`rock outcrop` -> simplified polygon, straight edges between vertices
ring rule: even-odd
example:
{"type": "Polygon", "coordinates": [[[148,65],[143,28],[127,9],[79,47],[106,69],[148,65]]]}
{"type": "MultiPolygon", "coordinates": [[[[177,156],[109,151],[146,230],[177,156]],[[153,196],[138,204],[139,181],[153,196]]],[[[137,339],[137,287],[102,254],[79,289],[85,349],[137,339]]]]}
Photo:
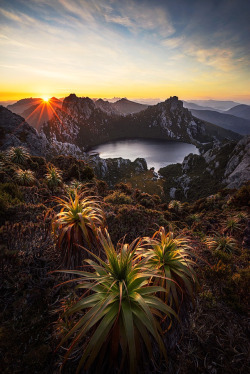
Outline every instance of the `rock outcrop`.
{"type": "Polygon", "coordinates": [[[237,188],[250,179],[250,135],[240,140],[234,149],[226,166],[224,174],[225,178],[222,182],[229,188],[237,188]]]}
{"type": "Polygon", "coordinates": [[[101,158],[97,155],[88,157],[88,161],[94,170],[98,178],[103,179],[108,182],[109,185],[112,186],[117,183],[120,179],[126,178],[130,178],[132,174],[134,175],[139,174],[147,170],[147,164],[144,158],[137,158],[134,162],[128,159],[118,158],[110,159],[112,158],[104,159],[101,158]]]}
{"type": "Polygon", "coordinates": [[[159,171],[165,178],[165,184],[164,189],[165,193],[169,198],[173,198],[181,200],[194,200],[200,197],[205,197],[217,192],[220,189],[224,187],[231,188],[239,188],[250,179],[250,136],[246,136],[237,143],[233,142],[215,143],[211,145],[204,146],[201,150],[201,155],[195,155],[191,154],[186,157],[182,164],[169,165],[159,171]]]}
{"type": "Polygon", "coordinates": [[[23,146],[29,150],[31,154],[38,156],[44,156],[47,152],[48,146],[49,148],[49,143],[47,139],[43,134],[39,134],[35,129],[26,122],[23,117],[13,113],[5,107],[0,106],[0,149],[3,150],[13,146],[23,146]]]}

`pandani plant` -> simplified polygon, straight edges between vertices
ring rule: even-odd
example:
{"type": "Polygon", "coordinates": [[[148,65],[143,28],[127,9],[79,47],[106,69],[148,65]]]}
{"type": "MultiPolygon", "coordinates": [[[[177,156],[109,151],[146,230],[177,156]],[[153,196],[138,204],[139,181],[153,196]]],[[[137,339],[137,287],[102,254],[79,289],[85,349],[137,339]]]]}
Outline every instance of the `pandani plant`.
{"type": "Polygon", "coordinates": [[[217,234],[213,236],[208,236],[205,241],[205,243],[209,249],[214,251],[219,250],[221,250],[227,253],[231,253],[233,252],[235,248],[237,243],[235,239],[233,237],[226,235],[227,236],[222,236],[218,234],[217,234]]]}
{"type": "Polygon", "coordinates": [[[47,172],[45,175],[46,180],[49,187],[53,189],[54,188],[60,186],[62,183],[62,171],[58,169],[58,168],[51,164],[47,166],[47,172]]]}
{"type": "Polygon", "coordinates": [[[194,291],[195,287],[198,283],[195,272],[193,268],[194,262],[191,258],[190,246],[188,245],[189,240],[184,237],[174,237],[174,233],[172,231],[166,232],[164,227],[160,227],[158,231],[155,232],[152,238],[145,238],[146,246],[137,250],[137,255],[145,259],[146,261],[146,266],[153,272],[152,279],[154,285],[161,286],[166,292],[162,293],[160,296],[164,301],[172,306],[174,305],[178,309],[185,293],[189,295],[193,301],[194,291]]]}
{"type": "Polygon", "coordinates": [[[30,170],[23,170],[20,168],[18,168],[15,172],[15,173],[14,177],[18,184],[22,185],[23,186],[30,186],[34,184],[36,179],[33,172],[30,170]]]}
{"type": "Polygon", "coordinates": [[[122,244],[115,248],[107,231],[102,232],[99,227],[98,234],[101,245],[106,255],[106,262],[92,252],[94,260],[89,259],[85,260],[91,271],[66,271],[79,277],[72,280],[78,282],[77,288],[85,291],[77,302],[65,312],[65,318],[76,314],[76,323],[61,341],[60,346],[71,338],[71,343],[64,358],[65,362],[79,344],[83,344],[83,353],[78,366],[77,373],[84,366],[86,370],[92,367],[98,372],[105,367],[106,373],[116,366],[121,370],[127,365],[125,373],[136,373],[136,369],[142,350],[146,349],[148,355],[152,358],[152,339],[156,342],[162,355],[166,358],[166,352],[162,338],[162,329],[160,323],[162,319],[168,319],[170,324],[171,317],[176,315],[173,310],[154,294],[167,292],[163,287],[150,285],[149,280],[153,272],[144,267],[141,262],[135,261],[135,253],[140,249],[141,239],[136,239],[130,244],[122,244]]]}
{"type": "Polygon", "coordinates": [[[80,246],[86,247],[89,249],[98,247],[97,242],[97,227],[104,225],[104,215],[96,196],[87,196],[85,191],[79,192],[76,188],[73,194],[69,194],[63,198],[55,197],[55,200],[60,208],[60,212],[53,219],[52,224],[53,232],[56,238],[56,246],[62,257],[62,266],[68,269],[71,269],[81,265],[83,258],[86,253],[80,246]]]}
{"type": "Polygon", "coordinates": [[[20,146],[18,147],[11,147],[7,152],[7,159],[13,163],[22,164],[22,165],[26,163],[30,156],[28,150],[24,147],[20,146]]]}
{"type": "Polygon", "coordinates": [[[230,233],[228,234],[232,234],[236,232],[241,230],[241,225],[239,221],[240,221],[238,217],[231,217],[233,218],[228,218],[224,225],[224,231],[230,233]]]}

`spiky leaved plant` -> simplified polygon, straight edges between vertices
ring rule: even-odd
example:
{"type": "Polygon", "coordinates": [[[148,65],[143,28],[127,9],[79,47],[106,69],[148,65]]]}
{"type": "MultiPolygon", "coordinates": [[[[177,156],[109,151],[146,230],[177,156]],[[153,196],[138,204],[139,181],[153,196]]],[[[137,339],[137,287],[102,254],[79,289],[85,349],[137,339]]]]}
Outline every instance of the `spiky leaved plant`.
{"type": "Polygon", "coordinates": [[[53,230],[56,237],[56,243],[57,249],[62,253],[62,265],[69,269],[71,269],[82,264],[83,254],[87,254],[79,246],[85,246],[89,248],[96,248],[97,242],[97,237],[96,230],[98,226],[103,226],[104,222],[104,215],[100,206],[99,202],[95,196],[87,196],[86,191],[80,192],[76,189],[73,194],[68,195],[64,199],[57,197],[55,199],[61,209],[59,213],[55,217],[52,224],[53,230]]]}
{"type": "Polygon", "coordinates": [[[52,188],[54,188],[60,186],[62,183],[62,171],[58,169],[58,168],[51,164],[47,166],[47,172],[45,176],[47,182],[49,187],[52,188]]]}
{"type": "Polygon", "coordinates": [[[136,373],[141,346],[145,346],[150,357],[152,356],[152,337],[156,342],[166,358],[165,348],[162,339],[162,330],[159,322],[163,318],[170,317],[175,314],[173,310],[153,294],[157,292],[162,292],[166,290],[148,284],[151,272],[144,270],[142,264],[135,261],[134,256],[140,245],[140,238],[129,244],[122,244],[120,249],[115,249],[107,231],[103,234],[99,228],[99,239],[108,261],[104,261],[94,254],[95,261],[89,259],[85,261],[91,266],[92,272],[80,271],[71,271],[70,274],[76,274],[80,278],[73,280],[79,282],[78,288],[87,290],[77,303],[66,312],[67,316],[77,313],[77,322],[62,340],[60,346],[69,338],[73,336],[73,340],[65,356],[65,361],[79,343],[83,340],[85,341],[84,350],[78,366],[78,373],[83,364],[87,370],[93,365],[102,364],[102,368],[106,367],[109,373],[108,363],[113,368],[117,363],[121,370],[128,358],[128,367],[125,372],[136,373]]]}
{"type": "Polygon", "coordinates": [[[153,238],[146,238],[145,241],[147,245],[137,251],[138,255],[146,259],[146,266],[155,272],[152,278],[155,285],[159,285],[165,289],[167,293],[160,295],[165,302],[169,302],[172,307],[173,303],[178,309],[184,293],[186,293],[193,298],[194,287],[197,283],[197,279],[193,267],[194,263],[191,259],[190,251],[191,247],[188,244],[188,239],[184,237],[174,237],[173,231],[166,233],[164,227],[160,227],[160,229],[154,233],[153,238]]]}
{"type": "Polygon", "coordinates": [[[17,147],[12,147],[8,150],[7,151],[7,157],[9,161],[20,164],[25,164],[27,160],[28,160],[30,156],[28,150],[25,148],[21,146],[17,147]]]}
{"type": "Polygon", "coordinates": [[[20,168],[19,168],[15,171],[15,175],[14,176],[18,184],[25,186],[30,186],[34,184],[36,179],[33,172],[30,170],[23,170],[20,168]]]}
{"type": "Polygon", "coordinates": [[[237,217],[233,217],[228,219],[227,220],[224,225],[224,231],[229,233],[231,234],[236,232],[240,230],[241,228],[241,224],[240,226],[239,219],[237,217]]]}
{"type": "Polygon", "coordinates": [[[70,184],[67,187],[66,185],[66,190],[68,194],[70,194],[73,198],[74,196],[74,194],[77,189],[78,192],[82,190],[87,187],[85,186],[84,185],[84,184],[79,181],[75,179],[73,180],[72,180],[70,184]]]}
{"type": "Polygon", "coordinates": [[[168,206],[168,209],[172,210],[176,212],[181,212],[182,210],[182,205],[180,201],[176,200],[172,200],[172,202],[171,200],[168,206]]]}
{"type": "Polygon", "coordinates": [[[230,236],[223,236],[216,234],[218,235],[216,235],[212,237],[207,237],[205,241],[205,243],[209,249],[214,250],[212,251],[221,250],[228,253],[229,253],[233,252],[235,248],[237,243],[234,238],[233,238],[230,236]]]}

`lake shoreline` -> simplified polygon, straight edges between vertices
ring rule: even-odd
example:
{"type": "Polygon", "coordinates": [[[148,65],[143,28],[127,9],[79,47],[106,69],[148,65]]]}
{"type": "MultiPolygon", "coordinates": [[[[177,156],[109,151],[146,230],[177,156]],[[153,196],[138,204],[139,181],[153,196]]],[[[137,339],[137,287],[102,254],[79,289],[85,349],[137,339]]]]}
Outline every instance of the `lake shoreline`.
{"type": "Polygon", "coordinates": [[[199,150],[195,145],[185,142],[177,140],[153,139],[145,138],[139,137],[141,138],[125,138],[108,141],[94,147],[89,147],[88,156],[99,155],[100,158],[105,159],[111,158],[112,159],[119,158],[128,159],[133,162],[136,158],[144,158],[146,161],[149,169],[153,167],[157,170],[171,164],[182,163],[186,156],[191,153],[196,154],[200,154],[199,150]]]}

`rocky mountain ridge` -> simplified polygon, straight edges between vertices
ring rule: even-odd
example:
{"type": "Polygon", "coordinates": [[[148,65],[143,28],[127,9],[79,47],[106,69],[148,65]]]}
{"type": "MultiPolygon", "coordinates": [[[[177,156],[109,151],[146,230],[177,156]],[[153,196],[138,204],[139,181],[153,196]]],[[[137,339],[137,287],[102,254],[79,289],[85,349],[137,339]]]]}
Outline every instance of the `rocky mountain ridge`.
{"type": "Polygon", "coordinates": [[[112,110],[111,104],[98,100],[97,103],[88,98],[80,98],[73,94],[64,99],[62,109],[58,109],[56,115],[42,127],[41,131],[44,133],[48,140],[55,139],[60,142],[66,142],[75,144],[80,147],[90,147],[111,140],[123,138],[157,138],[169,140],[177,140],[195,144],[217,140],[219,141],[225,138],[231,140],[240,139],[239,135],[193,117],[191,113],[188,109],[183,108],[183,103],[175,96],[168,99],[164,102],[148,108],[140,112],[124,116],[118,114],[112,110]]]}

